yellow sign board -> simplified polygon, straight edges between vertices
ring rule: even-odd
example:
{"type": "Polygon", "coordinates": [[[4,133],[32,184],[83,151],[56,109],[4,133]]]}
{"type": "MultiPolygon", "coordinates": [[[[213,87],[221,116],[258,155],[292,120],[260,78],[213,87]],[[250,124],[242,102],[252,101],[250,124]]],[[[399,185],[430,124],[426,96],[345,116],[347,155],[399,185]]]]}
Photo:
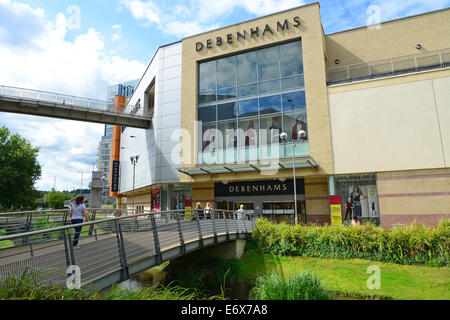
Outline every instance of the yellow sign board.
{"type": "Polygon", "coordinates": [[[341,205],[339,204],[332,204],[331,206],[330,204],[331,212],[331,224],[334,225],[340,225],[342,224],[341,205]]]}

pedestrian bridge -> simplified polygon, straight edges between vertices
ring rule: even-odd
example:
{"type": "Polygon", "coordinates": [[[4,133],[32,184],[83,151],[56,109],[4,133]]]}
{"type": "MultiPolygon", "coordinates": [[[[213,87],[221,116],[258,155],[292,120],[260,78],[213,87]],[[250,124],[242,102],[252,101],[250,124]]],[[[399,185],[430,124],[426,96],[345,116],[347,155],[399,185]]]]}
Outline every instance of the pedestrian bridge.
{"type": "MultiPolygon", "coordinates": [[[[116,213],[116,217],[105,217],[100,220],[83,223],[79,244],[80,248],[74,248],[72,244],[74,233],[74,226],[68,225],[47,229],[0,236],[0,285],[10,275],[20,275],[27,269],[38,271],[38,278],[43,282],[66,285],[69,266],[79,266],[81,286],[93,284],[100,290],[108,287],[114,283],[126,280],[132,276],[176,257],[207,247],[245,238],[254,230],[254,215],[245,214],[239,215],[234,212],[222,210],[213,210],[212,214],[202,215],[197,219],[193,209],[161,212],[147,212],[131,215],[116,213]]],[[[0,219],[0,231],[6,229],[4,220],[0,219]]],[[[53,217],[49,216],[47,220],[52,221],[53,217]]]]}
{"type": "Polygon", "coordinates": [[[118,106],[121,108],[116,108],[115,104],[104,101],[42,91],[5,86],[0,85],[0,112],[5,112],[23,114],[89,122],[115,125],[147,129],[151,127],[151,118],[130,113],[123,112],[125,106],[118,106]]]}

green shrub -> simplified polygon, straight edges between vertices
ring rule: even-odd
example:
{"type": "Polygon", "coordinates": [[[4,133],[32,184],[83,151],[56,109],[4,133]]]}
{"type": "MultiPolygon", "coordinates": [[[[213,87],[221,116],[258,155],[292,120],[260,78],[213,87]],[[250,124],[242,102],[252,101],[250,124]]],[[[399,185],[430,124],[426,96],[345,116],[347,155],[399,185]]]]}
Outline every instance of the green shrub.
{"type": "Polygon", "coordinates": [[[252,298],[258,300],[330,300],[332,297],[332,293],[325,288],[318,277],[309,271],[306,272],[290,276],[286,279],[274,271],[269,275],[261,276],[257,278],[255,285],[251,292],[252,298]]]}
{"type": "Polygon", "coordinates": [[[306,256],[324,258],[358,258],[403,264],[416,264],[434,266],[449,266],[450,236],[450,220],[443,220],[435,227],[426,227],[420,224],[413,223],[411,225],[391,230],[369,224],[357,227],[342,226],[292,226],[284,224],[276,224],[263,219],[258,219],[251,237],[251,246],[261,253],[267,253],[291,256],[306,256]]]}

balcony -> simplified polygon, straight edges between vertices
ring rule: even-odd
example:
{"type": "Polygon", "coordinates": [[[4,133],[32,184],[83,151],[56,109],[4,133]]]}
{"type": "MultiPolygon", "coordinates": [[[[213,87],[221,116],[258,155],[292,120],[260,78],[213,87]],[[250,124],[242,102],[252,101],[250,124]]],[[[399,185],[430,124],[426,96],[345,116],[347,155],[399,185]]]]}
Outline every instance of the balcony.
{"type": "Polygon", "coordinates": [[[365,80],[381,78],[424,71],[450,67],[450,48],[411,55],[381,60],[366,63],[361,63],[331,68],[327,69],[327,85],[332,85],[337,84],[348,83],[365,80]]]}
{"type": "MultiPolygon", "coordinates": [[[[251,161],[276,160],[286,158],[291,158],[293,153],[292,142],[287,142],[285,146],[283,143],[278,144],[254,146],[237,148],[220,149],[209,151],[198,152],[198,164],[224,164],[243,163],[251,161]]],[[[295,156],[301,157],[309,155],[309,145],[308,141],[297,143],[294,148],[295,156]]]]}

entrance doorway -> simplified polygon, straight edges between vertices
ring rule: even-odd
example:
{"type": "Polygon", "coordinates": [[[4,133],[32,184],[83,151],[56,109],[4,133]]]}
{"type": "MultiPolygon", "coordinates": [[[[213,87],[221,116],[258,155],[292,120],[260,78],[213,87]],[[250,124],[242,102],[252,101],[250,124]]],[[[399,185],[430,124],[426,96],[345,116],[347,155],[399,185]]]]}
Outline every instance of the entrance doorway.
{"type": "MultiPolygon", "coordinates": [[[[269,220],[277,223],[284,222],[290,224],[295,224],[295,207],[293,201],[279,201],[275,202],[263,202],[262,205],[263,209],[262,216],[269,220]]],[[[306,223],[306,208],[304,199],[297,202],[297,215],[299,223],[306,223]]]]}

